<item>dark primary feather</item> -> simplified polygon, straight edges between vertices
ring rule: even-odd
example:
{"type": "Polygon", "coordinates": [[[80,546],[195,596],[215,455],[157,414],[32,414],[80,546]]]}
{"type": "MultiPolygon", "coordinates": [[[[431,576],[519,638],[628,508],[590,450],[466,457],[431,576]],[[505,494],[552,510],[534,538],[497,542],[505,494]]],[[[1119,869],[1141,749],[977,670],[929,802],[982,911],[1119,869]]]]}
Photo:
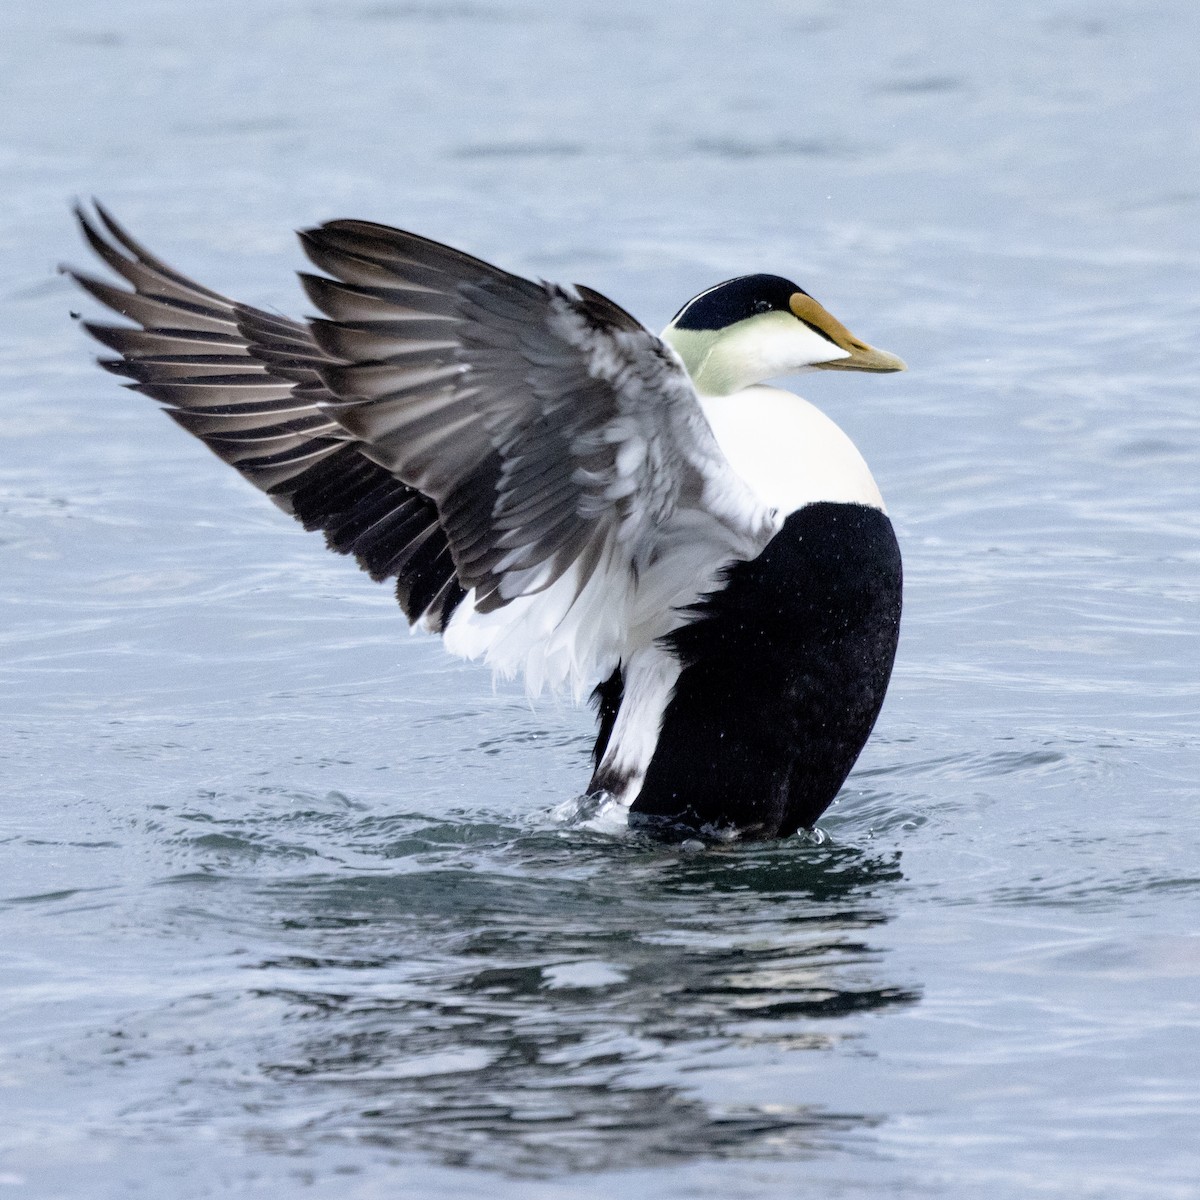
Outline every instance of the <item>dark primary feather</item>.
{"type": "Polygon", "coordinates": [[[439,630],[463,597],[434,501],[405,484],[373,459],[332,415],[338,403],[319,372],[336,364],[335,353],[320,346],[306,325],[234,302],[182,275],[138,244],[98,203],[95,220],[81,209],[75,211],[85,238],[102,262],[136,289],[132,292],[72,269],[71,276],[98,301],[142,327],[85,322],[85,329],[120,357],[100,359],[102,366],[133,381],[130,386],[161,402],[170,416],[310,529],[323,529],[331,549],[352,555],[378,581],[394,576],[398,601],[410,620],[425,619],[439,630]]]}

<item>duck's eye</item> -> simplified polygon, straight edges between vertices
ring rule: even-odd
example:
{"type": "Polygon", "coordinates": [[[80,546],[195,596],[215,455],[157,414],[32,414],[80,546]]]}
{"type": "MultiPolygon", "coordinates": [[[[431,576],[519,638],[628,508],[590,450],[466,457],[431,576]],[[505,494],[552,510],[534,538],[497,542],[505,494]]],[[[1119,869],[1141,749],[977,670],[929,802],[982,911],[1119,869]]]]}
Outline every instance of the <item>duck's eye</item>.
{"type": "Polygon", "coordinates": [[[754,302],[752,310],[755,315],[772,311],[773,306],[770,302],[764,299],[759,299],[754,302]]]}

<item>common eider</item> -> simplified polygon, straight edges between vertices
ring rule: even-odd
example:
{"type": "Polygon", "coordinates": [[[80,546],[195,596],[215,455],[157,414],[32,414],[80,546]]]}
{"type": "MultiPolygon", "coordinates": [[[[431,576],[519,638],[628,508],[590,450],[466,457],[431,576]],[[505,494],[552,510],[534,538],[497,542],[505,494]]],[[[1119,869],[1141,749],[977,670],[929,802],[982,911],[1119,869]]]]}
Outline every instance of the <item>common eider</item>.
{"type": "Polygon", "coordinates": [[[606,794],[630,808],[632,823],[726,837],[775,837],[811,826],[834,798],[872,730],[892,671],[901,611],[901,558],[879,490],[850,438],[809,402],[762,382],[816,368],[880,372],[904,370],[902,361],[857,339],[800,286],[772,274],[747,275],[720,283],[685,303],[659,338],[597,291],[522,278],[419,235],[364,221],[335,220],[298,235],[320,274],[300,274],[306,293],[323,317],[295,321],[235,302],[187,278],[148,252],[97,203],[94,216],[76,210],[86,241],[132,291],[65,267],[83,289],[134,325],[85,322],[88,332],[116,354],[98,361],[164,406],[167,413],[336,551],[352,555],[375,580],[392,579],[407,620],[441,636],[451,653],[482,660],[503,677],[522,675],[530,695],[547,687],[593,694],[600,721],[588,794],[606,794]]]}

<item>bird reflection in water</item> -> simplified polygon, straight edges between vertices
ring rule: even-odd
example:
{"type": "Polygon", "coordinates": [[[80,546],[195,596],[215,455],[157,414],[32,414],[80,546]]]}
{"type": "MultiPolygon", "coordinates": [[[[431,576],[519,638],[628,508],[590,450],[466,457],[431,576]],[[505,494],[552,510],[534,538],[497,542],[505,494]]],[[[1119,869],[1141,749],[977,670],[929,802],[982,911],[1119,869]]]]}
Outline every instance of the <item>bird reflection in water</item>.
{"type": "Polygon", "coordinates": [[[889,919],[889,890],[901,877],[898,858],[831,844],[739,846],[692,855],[571,834],[521,833],[488,854],[433,826],[404,837],[395,873],[281,882],[259,898],[288,912],[289,940],[305,942],[307,953],[257,964],[275,982],[262,993],[285,1002],[289,1018],[262,1066],[278,1087],[277,1104],[295,1112],[301,1088],[312,1113],[304,1137],[346,1135],[439,1161],[534,1175],[705,1157],[796,1157],[862,1138],[882,1117],[867,1112],[835,1112],[796,1093],[796,1063],[772,1074],[782,1055],[834,1050],[863,1033],[854,1016],[917,1002],[920,990],[888,979],[880,931],[889,919]]]}

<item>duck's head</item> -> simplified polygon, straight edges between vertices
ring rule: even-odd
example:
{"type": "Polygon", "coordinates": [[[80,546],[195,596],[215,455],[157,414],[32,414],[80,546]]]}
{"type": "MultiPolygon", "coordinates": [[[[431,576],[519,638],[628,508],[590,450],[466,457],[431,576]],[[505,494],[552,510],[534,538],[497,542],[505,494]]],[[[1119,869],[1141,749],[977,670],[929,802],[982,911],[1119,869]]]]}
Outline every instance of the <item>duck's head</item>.
{"type": "Polygon", "coordinates": [[[816,369],[857,370],[871,372],[894,372],[906,369],[901,358],[871,347],[853,334],[798,285],[777,275],[757,274],[730,279],[701,293],[682,307],[661,335],[681,357],[699,392],[721,396],[770,379],[816,369]]]}

